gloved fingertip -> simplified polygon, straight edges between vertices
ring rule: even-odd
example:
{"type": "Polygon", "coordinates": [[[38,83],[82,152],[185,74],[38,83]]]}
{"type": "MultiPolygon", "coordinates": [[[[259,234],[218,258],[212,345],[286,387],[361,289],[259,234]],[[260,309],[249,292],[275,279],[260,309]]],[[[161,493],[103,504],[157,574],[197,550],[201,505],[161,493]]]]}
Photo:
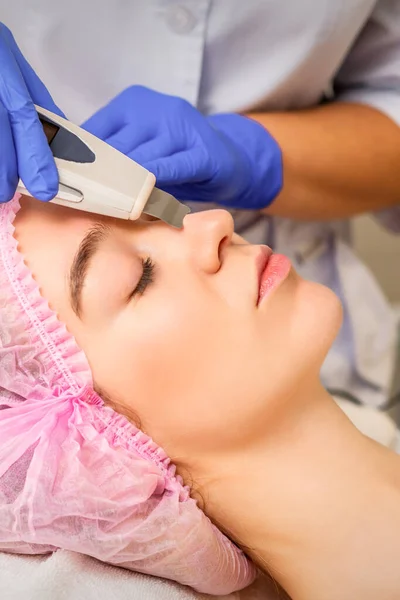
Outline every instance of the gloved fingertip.
{"type": "Polygon", "coordinates": [[[5,195],[0,193],[0,204],[4,204],[8,202],[13,199],[14,194],[8,195],[10,194],[5,195]]]}
{"type": "Polygon", "coordinates": [[[46,190],[44,191],[40,191],[36,193],[35,193],[34,197],[40,201],[45,202],[51,201],[56,195],[57,194],[57,190],[46,190]]]}
{"type": "Polygon", "coordinates": [[[14,197],[16,190],[17,186],[17,182],[16,181],[12,183],[10,182],[6,182],[6,184],[1,185],[0,190],[0,204],[2,204],[10,201],[14,197]]]}
{"type": "Polygon", "coordinates": [[[27,181],[23,179],[25,185],[32,196],[38,200],[46,202],[52,200],[57,195],[59,187],[59,179],[57,170],[55,165],[49,166],[46,168],[44,173],[41,172],[37,173],[27,181]]]}
{"type": "MultiPolygon", "coordinates": [[[[0,157],[0,203],[4,203],[10,201],[15,195],[18,183],[18,179],[17,164],[15,160],[6,161],[6,157],[2,154],[0,157]]],[[[11,159],[11,154],[9,152],[8,159],[11,159]]]]}
{"type": "Polygon", "coordinates": [[[45,202],[47,202],[53,199],[57,193],[57,190],[50,188],[46,188],[40,187],[33,185],[33,186],[24,182],[24,186],[25,185],[30,195],[36,199],[45,202]]]}
{"type": "Polygon", "coordinates": [[[59,187],[58,180],[57,178],[57,182],[53,181],[46,181],[46,187],[35,187],[35,198],[42,201],[46,202],[51,200],[57,195],[59,187]]]}

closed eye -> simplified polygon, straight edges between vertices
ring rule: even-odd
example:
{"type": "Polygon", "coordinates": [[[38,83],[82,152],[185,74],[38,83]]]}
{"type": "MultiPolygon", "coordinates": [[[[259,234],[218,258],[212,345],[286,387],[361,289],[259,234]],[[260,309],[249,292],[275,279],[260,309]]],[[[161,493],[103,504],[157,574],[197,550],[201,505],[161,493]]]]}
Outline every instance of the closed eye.
{"type": "Polygon", "coordinates": [[[129,300],[133,299],[136,295],[143,295],[149,285],[153,283],[154,279],[155,264],[150,257],[145,258],[147,259],[142,259],[142,274],[136,286],[129,296],[129,300]]]}

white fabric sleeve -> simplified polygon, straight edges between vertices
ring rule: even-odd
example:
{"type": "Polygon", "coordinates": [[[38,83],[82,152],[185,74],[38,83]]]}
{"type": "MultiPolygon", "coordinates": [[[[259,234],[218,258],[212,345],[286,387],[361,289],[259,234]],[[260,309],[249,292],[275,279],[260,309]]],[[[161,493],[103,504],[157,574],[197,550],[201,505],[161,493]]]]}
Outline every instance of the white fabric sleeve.
{"type": "Polygon", "coordinates": [[[374,107],[393,119],[400,126],[400,0],[378,0],[372,13],[346,58],[334,81],[335,100],[340,101],[360,103],[374,107]]]}

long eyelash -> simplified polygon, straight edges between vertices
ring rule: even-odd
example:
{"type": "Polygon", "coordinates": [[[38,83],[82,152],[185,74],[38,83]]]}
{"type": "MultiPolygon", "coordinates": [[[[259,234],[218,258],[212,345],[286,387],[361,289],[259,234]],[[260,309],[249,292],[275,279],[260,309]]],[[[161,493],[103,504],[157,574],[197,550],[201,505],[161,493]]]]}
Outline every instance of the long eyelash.
{"type": "Polygon", "coordinates": [[[155,265],[151,258],[147,257],[146,259],[142,259],[142,268],[143,270],[142,275],[137,285],[129,297],[132,298],[137,295],[142,295],[145,291],[148,286],[154,281],[154,275],[155,265]]]}

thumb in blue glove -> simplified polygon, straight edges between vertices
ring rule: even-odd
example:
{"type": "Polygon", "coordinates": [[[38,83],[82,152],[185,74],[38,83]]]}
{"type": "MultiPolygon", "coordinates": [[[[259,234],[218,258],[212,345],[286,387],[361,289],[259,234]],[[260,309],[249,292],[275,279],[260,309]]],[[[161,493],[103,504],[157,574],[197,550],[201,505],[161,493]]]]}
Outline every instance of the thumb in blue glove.
{"type": "Polygon", "coordinates": [[[11,32],[4,24],[0,23],[0,202],[8,201],[13,197],[20,177],[26,187],[33,196],[41,200],[48,200],[54,197],[58,190],[58,174],[56,166],[33,103],[64,116],[55,104],[46,88],[23,56],[15,41],[11,32]]]}
{"type": "Polygon", "coordinates": [[[183,200],[212,201],[228,207],[246,209],[260,209],[272,203],[282,187],[282,157],[279,145],[266,129],[250,118],[234,114],[225,114],[206,117],[183,99],[159,93],[140,86],[132,86],[124,91],[82,125],[87,130],[101,138],[155,174],[158,186],[183,200]]]}

